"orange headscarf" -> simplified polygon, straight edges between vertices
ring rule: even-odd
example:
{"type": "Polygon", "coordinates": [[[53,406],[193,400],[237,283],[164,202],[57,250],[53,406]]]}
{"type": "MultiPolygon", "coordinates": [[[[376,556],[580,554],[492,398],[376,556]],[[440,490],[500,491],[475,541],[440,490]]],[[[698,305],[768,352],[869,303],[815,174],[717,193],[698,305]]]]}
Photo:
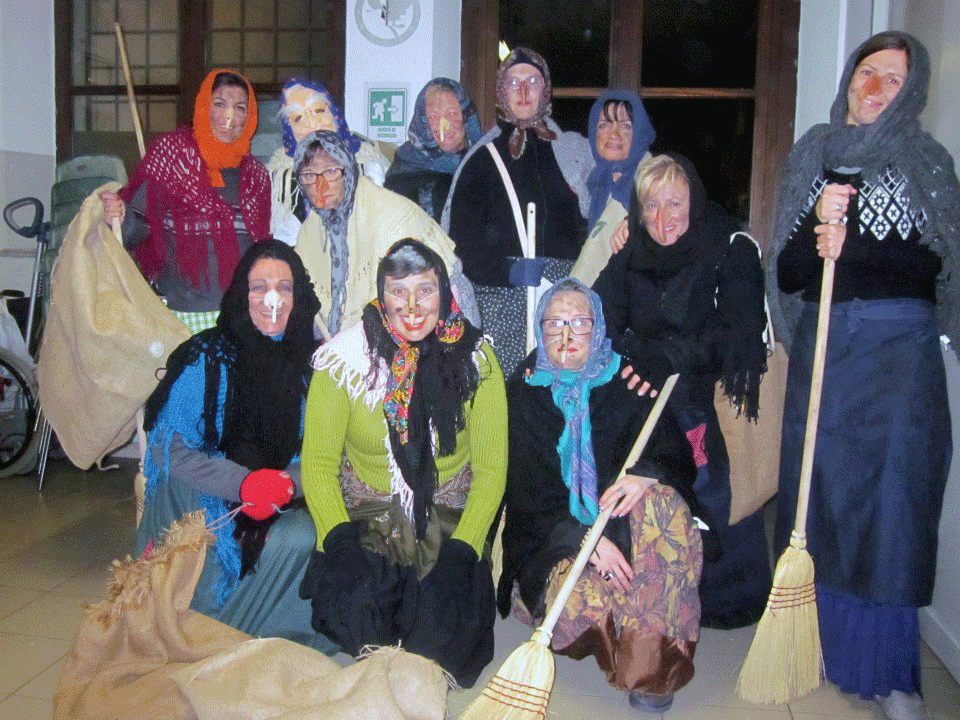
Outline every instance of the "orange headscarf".
{"type": "Polygon", "coordinates": [[[214,69],[204,79],[196,98],[193,120],[193,135],[199,147],[201,155],[207,166],[210,182],[215,187],[224,187],[220,169],[238,167],[243,157],[249,153],[251,139],[256,131],[258,120],[257,103],[252,86],[248,80],[234,70],[226,69],[214,69]],[[218,74],[224,72],[232,73],[242,77],[246,85],[248,96],[248,110],[246,123],[239,138],[230,144],[224,144],[215,137],[212,130],[210,116],[214,80],[218,74]]]}

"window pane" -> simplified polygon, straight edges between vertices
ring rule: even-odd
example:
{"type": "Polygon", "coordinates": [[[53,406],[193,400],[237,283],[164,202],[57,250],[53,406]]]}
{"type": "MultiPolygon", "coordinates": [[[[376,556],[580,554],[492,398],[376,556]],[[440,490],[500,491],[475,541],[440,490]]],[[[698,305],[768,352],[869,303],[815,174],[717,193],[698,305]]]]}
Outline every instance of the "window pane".
{"type": "Polygon", "coordinates": [[[241,54],[240,37],[240,33],[234,32],[217,31],[212,33],[211,42],[211,49],[210,60],[213,67],[234,66],[239,66],[241,54]]]}
{"type": "Polygon", "coordinates": [[[179,25],[178,8],[178,4],[177,0],[151,0],[148,10],[149,26],[152,30],[159,31],[165,30],[177,32],[179,25]]]}
{"type": "Polygon", "coordinates": [[[145,0],[123,0],[118,3],[119,16],[117,20],[125,33],[134,32],[143,32],[146,28],[147,10],[145,0]]]}
{"type": "Polygon", "coordinates": [[[295,29],[308,27],[310,20],[310,7],[311,3],[304,0],[297,2],[279,2],[278,9],[277,27],[295,29]]]}
{"type": "Polygon", "coordinates": [[[272,32],[246,32],[244,36],[243,61],[244,65],[253,64],[272,64],[274,59],[274,37],[272,32]]]}
{"type": "Polygon", "coordinates": [[[655,153],[675,151],[688,156],[702,178],[709,197],[743,220],[749,218],[750,170],[752,163],[754,105],[752,100],[664,99],[644,99],[644,105],[658,135],[651,150],[655,153]]]}
{"type": "Polygon", "coordinates": [[[500,0],[499,22],[501,38],[511,49],[519,45],[531,48],[543,56],[547,63],[554,86],[606,87],[608,83],[608,64],[611,8],[609,0],[578,0],[574,2],[557,2],[553,0],[500,0]]]}
{"type": "Polygon", "coordinates": [[[755,83],[757,40],[758,0],[716,0],[709,2],[697,0],[647,0],[644,5],[643,43],[641,85],[649,87],[753,87],[755,83]]]}
{"type": "Polygon", "coordinates": [[[282,63],[301,63],[305,64],[308,60],[309,50],[309,34],[306,32],[278,32],[278,61],[282,63]]]}
{"type": "Polygon", "coordinates": [[[272,28],[274,25],[274,4],[273,0],[244,0],[244,25],[249,28],[272,28]]]}
{"type": "Polygon", "coordinates": [[[236,0],[212,0],[211,15],[212,29],[237,28],[241,26],[240,12],[241,6],[236,0]]]}
{"type": "Polygon", "coordinates": [[[141,118],[145,131],[151,135],[170,131],[176,128],[176,122],[177,102],[175,98],[151,97],[147,105],[147,118],[141,118]]]}

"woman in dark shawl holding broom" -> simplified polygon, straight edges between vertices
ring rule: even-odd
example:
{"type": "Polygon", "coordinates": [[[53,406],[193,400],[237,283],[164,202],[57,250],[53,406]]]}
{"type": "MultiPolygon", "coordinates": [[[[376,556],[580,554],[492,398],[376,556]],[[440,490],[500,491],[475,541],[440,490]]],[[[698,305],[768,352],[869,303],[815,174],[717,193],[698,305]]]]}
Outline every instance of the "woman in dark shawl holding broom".
{"type": "Polygon", "coordinates": [[[696,494],[705,509],[704,521],[715,531],[720,548],[718,557],[708,546],[700,585],[701,625],[727,629],[756,623],[764,611],[772,579],[761,508],[731,526],[729,522],[732,493],[727,451],[714,404],[716,382],[721,381],[726,397],[751,419],[758,416],[759,383],[766,364],[763,270],[756,245],[740,229],[739,221],[709,199],[695,168],[685,156],[670,153],[649,158],[638,166],[628,219],[629,237],[625,248],[613,256],[596,281],[614,350],[629,358],[638,375],[658,387],[671,372],[681,375],[668,403],[691,444],[697,469],[696,494]]]}
{"type": "Polygon", "coordinates": [[[883,32],[867,40],[848,59],[828,124],[813,126],[794,147],[785,171],[769,273],[784,294],[775,305],[792,341],[784,420],[776,542],[778,553],[788,544],[796,507],[823,261],[826,256],[837,261],[807,527],[807,545],[816,567],[818,616],[827,678],[845,692],[876,699],[888,718],[929,718],[921,697],[917,607],[930,604],[935,570],[939,519],[952,450],[944,368],[939,338],[942,332],[956,342],[960,319],[960,275],[956,264],[960,247],[960,190],[949,153],[919,127],[918,117],[925,104],[930,69],[927,51],[916,39],[902,32],[883,32]]]}
{"type": "Polygon", "coordinates": [[[546,292],[537,309],[537,346],[508,382],[509,457],[503,566],[498,595],[499,610],[505,616],[512,606],[521,620],[541,619],[557,593],[599,509],[613,502],[618,503],[597,547],[555,627],[550,647],[577,660],[593,653],[612,686],[628,693],[632,707],[660,714],[670,707],[674,692],[691,680],[699,623],[698,583],[702,564],[701,536],[690,514],[699,512],[693,489],[695,470],[687,443],[670,411],[662,415],[639,462],[621,478],[618,474],[654,402],[648,396],[638,397],[619,376],[623,359],[610,348],[598,296],[578,280],[569,277],[546,292]]]}
{"type": "Polygon", "coordinates": [[[402,645],[405,649],[435,660],[463,686],[471,686],[493,655],[494,591],[485,540],[502,499],[506,470],[506,412],[502,374],[493,352],[478,330],[460,313],[442,257],[423,243],[407,237],[391,246],[377,268],[377,297],[364,307],[361,319],[317,350],[308,401],[303,456],[305,495],[317,529],[317,543],[300,594],[312,598],[314,627],[336,639],[346,652],[357,656],[365,645],[402,645]]]}
{"type": "Polygon", "coordinates": [[[303,413],[314,347],[313,318],[320,307],[302,263],[294,251],[281,241],[267,240],[250,247],[241,258],[223,298],[216,326],[191,337],[170,355],[165,376],[147,402],[144,422],[150,438],[144,471],[147,477],[145,509],[135,542],[138,554],[152,546],[172,523],[191,510],[203,509],[217,540],[209,551],[190,607],[252,635],[284,637],[332,653],[336,646],[311,628],[309,604],[298,598],[298,588],[315,542],[314,528],[300,496],[299,461],[303,413]],[[296,509],[278,514],[292,500],[296,509]]]}

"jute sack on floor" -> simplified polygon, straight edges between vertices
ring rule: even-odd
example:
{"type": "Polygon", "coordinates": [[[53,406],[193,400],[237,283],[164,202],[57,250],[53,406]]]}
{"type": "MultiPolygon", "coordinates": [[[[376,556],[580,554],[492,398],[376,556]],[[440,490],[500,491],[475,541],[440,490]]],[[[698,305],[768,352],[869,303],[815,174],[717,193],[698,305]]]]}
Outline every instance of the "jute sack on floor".
{"type": "Polygon", "coordinates": [[[212,657],[176,671],[172,676],[192,704],[199,720],[244,720],[251,718],[346,720],[442,720],[446,713],[448,683],[446,674],[436,663],[395,647],[380,648],[366,655],[364,659],[343,668],[331,659],[311,649],[283,639],[252,639],[212,657]]]}
{"type": "Polygon", "coordinates": [[[106,599],[89,606],[63,670],[53,705],[54,720],[134,719],[167,720],[194,720],[196,716],[190,704],[169,676],[170,672],[250,639],[246,634],[188,609],[203,565],[206,549],[214,538],[205,528],[203,511],[188,514],[170,528],[162,543],[140,560],[115,561],[106,599]]]}

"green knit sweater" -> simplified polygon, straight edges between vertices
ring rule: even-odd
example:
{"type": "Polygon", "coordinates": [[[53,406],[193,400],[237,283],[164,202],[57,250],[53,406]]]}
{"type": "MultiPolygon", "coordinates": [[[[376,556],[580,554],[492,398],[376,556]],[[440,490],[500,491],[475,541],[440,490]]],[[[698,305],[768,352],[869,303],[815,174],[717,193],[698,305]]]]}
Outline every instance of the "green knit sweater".
{"type": "MultiPolygon", "coordinates": [[[[337,370],[318,370],[313,376],[307,400],[304,439],[301,458],[304,493],[317,530],[317,546],[321,551],[326,534],[338,524],[349,520],[339,481],[341,459],[344,451],[360,480],[375,490],[384,493],[391,493],[391,475],[388,463],[387,425],[381,400],[371,410],[360,398],[352,398],[337,370]]],[[[480,382],[472,402],[466,405],[466,428],[458,435],[455,453],[436,458],[440,486],[456,475],[467,462],[471,464],[473,477],[464,510],[453,536],[471,545],[479,556],[504,492],[507,460],[507,418],[503,376],[491,347],[484,343],[480,349],[480,382]]]]}

